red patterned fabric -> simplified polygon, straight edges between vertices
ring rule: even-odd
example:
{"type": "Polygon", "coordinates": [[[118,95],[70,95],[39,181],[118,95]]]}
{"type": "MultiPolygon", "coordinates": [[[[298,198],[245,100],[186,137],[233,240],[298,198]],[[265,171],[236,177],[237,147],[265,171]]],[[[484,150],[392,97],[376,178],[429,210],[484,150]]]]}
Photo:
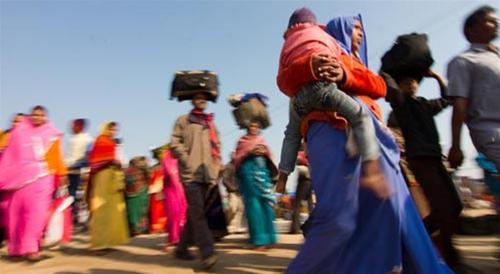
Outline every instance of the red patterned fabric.
{"type": "Polygon", "coordinates": [[[213,159],[220,159],[220,153],[219,142],[220,144],[213,120],[213,114],[207,114],[197,109],[193,109],[190,114],[191,121],[207,126],[209,130],[209,135],[211,146],[211,154],[213,159]]]}

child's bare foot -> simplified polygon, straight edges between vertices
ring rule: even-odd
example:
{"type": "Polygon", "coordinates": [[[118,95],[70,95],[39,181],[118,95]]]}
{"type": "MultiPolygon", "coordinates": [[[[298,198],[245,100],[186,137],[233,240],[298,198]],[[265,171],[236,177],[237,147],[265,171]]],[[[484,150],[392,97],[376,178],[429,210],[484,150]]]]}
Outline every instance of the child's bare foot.
{"type": "Polygon", "coordinates": [[[392,190],[387,182],[380,169],[378,160],[371,160],[363,162],[362,167],[362,174],[360,180],[360,186],[369,189],[374,192],[377,197],[381,199],[385,199],[389,198],[392,194],[392,190]]]}

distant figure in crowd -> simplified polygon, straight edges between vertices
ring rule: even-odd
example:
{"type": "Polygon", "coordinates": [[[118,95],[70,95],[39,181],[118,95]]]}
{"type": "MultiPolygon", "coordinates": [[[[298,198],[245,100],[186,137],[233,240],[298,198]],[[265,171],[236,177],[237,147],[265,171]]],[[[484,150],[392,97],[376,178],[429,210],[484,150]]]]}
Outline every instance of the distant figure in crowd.
{"type": "Polygon", "coordinates": [[[57,187],[56,181],[65,184],[67,171],[63,163],[62,148],[62,133],[58,130],[48,121],[46,109],[42,106],[34,106],[29,117],[21,118],[17,125],[10,131],[10,139],[0,162],[0,190],[7,204],[2,219],[7,230],[8,250],[9,256],[26,258],[31,261],[37,261],[44,258],[39,252],[44,230],[50,213],[49,211],[52,205],[52,195],[57,187]]]}
{"type": "Polygon", "coordinates": [[[147,159],[143,156],[138,156],[130,160],[129,165],[125,172],[126,192],[127,214],[128,218],[131,237],[148,231],[148,214],[149,204],[148,185],[149,173],[147,159]]]}
{"type": "Polygon", "coordinates": [[[163,233],[166,228],[167,221],[165,213],[165,209],[164,182],[164,168],[162,163],[164,155],[165,147],[160,147],[153,152],[153,158],[157,160],[157,163],[151,168],[150,172],[150,176],[148,180],[149,190],[148,188],[149,198],[149,221],[150,219],[149,229],[150,233],[163,233]]]}
{"type": "MultiPolygon", "coordinates": [[[[68,168],[68,173],[69,185],[68,189],[70,195],[76,198],[76,193],[80,185],[81,181],[82,169],[88,168],[88,153],[93,140],[89,134],[85,132],[87,125],[87,121],[84,119],[74,119],[71,124],[72,135],[69,141],[65,163],[68,168]]],[[[74,218],[77,214],[77,213],[74,204],[73,209],[74,218]]]]}
{"type": "Polygon", "coordinates": [[[17,124],[21,121],[24,116],[24,114],[22,113],[16,113],[12,119],[11,127],[8,129],[4,131],[0,131],[0,158],[1,156],[3,151],[7,145],[8,142],[10,138],[11,132],[15,126],[17,124]]]}
{"type": "Polygon", "coordinates": [[[164,149],[164,156],[162,162],[164,173],[164,185],[163,190],[165,198],[165,212],[167,219],[167,225],[168,239],[166,249],[167,249],[169,245],[177,245],[180,240],[182,231],[187,220],[186,214],[187,210],[187,203],[183,186],[180,180],[179,173],[178,162],[172,154],[171,148],[164,149]]]}
{"type": "Polygon", "coordinates": [[[300,150],[298,154],[296,167],[298,175],[294,201],[293,202],[293,207],[292,220],[290,230],[290,234],[296,234],[300,233],[300,229],[301,224],[300,219],[300,215],[302,208],[302,201],[306,201],[308,208],[308,214],[311,215],[313,209],[313,205],[311,183],[309,165],[306,154],[305,149],[306,145],[307,144],[303,143],[300,150]]]}
{"type": "Polygon", "coordinates": [[[231,161],[225,165],[223,173],[223,183],[226,188],[227,192],[227,197],[228,207],[226,211],[226,219],[228,223],[228,227],[229,233],[243,233],[247,232],[247,222],[245,214],[245,210],[239,185],[234,164],[234,152],[230,154],[231,161]]]}
{"type": "MultiPolygon", "coordinates": [[[[10,128],[4,131],[0,130],[0,160],[2,156],[2,153],[7,145],[10,138],[11,133],[14,127],[21,121],[24,116],[24,113],[16,113],[12,120],[12,123],[10,128]]],[[[6,228],[5,230],[6,215],[7,199],[6,195],[0,189],[0,245],[1,247],[5,238],[6,228]]]]}
{"type": "Polygon", "coordinates": [[[452,121],[452,145],[449,151],[448,158],[451,167],[455,168],[461,165],[463,158],[461,147],[461,132],[462,124],[466,122],[473,143],[477,150],[482,153],[495,164],[496,168],[500,170],[500,51],[492,42],[498,37],[498,17],[494,8],[489,6],[483,6],[471,13],[465,21],[463,30],[465,37],[471,44],[469,49],[452,59],[448,66],[448,95],[454,97],[452,121]]]}
{"type": "Polygon", "coordinates": [[[276,203],[274,195],[272,178],[277,175],[277,168],[272,160],[271,151],[262,136],[260,136],[260,124],[253,122],[248,125],[247,134],[239,139],[233,159],[237,176],[245,207],[249,230],[250,238],[250,242],[258,250],[265,250],[275,244],[277,240],[274,224],[275,215],[273,205],[276,203]]]}
{"type": "Polygon", "coordinates": [[[117,245],[126,244],[129,240],[129,231],[128,227],[126,206],[124,196],[125,186],[124,177],[124,173],[121,168],[121,163],[118,159],[117,150],[117,145],[115,140],[118,130],[118,124],[115,122],[110,122],[103,125],[101,133],[96,139],[90,153],[89,159],[91,171],[87,195],[90,213],[90,224],[91,248],[94,250],[105,250],[117,245]]]}

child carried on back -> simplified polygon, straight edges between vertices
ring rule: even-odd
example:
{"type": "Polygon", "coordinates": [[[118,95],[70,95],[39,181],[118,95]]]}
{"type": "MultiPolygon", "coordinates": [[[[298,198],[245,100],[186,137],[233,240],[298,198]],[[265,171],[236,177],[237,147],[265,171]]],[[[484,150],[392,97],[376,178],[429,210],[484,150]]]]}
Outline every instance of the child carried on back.
{"type": "MultiPolygon", "coordinates": [[[[379,181],[384,180],[378,167],[378,159],[380,155],[379,146],[376,139],[374,127],[369,115],[360,104],[350,96],[338,89],[336,82],[343,82],[343,71],[336,60],[340,55],[345,54],[335,39],[324,30],[324,26],[319,25],[313,12],[306,8],[302,8],[295,11],[290,18],[287,31],[284,36],[285,40],[281,53],[279,66],[278,85],[283,92],[290,97],[290,103],[289,122],[286,128],[283,142],[279,167],[280,171],[280,176],[277,187],[277,191],[283,192],[287,177],[294,169],[298,151],[301,143],[300,126],[302,119],[309,113],[315,110],[335,111],[347,120],[352,131],[355,143],[363,162],[362,181],[379,181]],[[294,75],[284,75],[289,73],[288,68],[296,58],[304,58],[305,55],[311,57],[311,69],[315,78],[310,82],[306,83],[298,90],[290,90],[286,88],[286,83],[279,82],[294,75]],[[312,57],[319,54],[319,58],[312,57]]],[[[375,190],[379,195],[384,197],[388,195],[387,191],[381,191],[375,190]]],[[[370,182],[371,186],[377,188],[380,184],[370,182]]]]}

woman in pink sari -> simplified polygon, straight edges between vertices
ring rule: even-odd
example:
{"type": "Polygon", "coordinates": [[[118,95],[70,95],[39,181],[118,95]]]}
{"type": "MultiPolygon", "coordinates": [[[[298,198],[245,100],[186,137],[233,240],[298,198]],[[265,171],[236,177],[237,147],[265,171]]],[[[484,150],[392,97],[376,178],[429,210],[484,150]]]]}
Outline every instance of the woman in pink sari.
{"type": "Polygon", "coordinates": [[[46,109],[41,106],[35,106],[32,111],[29,119],[24,118],[12,131],[9,143],[3,153],[0,163],[0,188],[6,195],[4,214],[2,218],[7,230],[8,254],[12,257],[21,257],[34,261],[42,259],[39,253],[43,232],[49,216],[52,203],[52,195],[56,187],[55,176],[61,176],[67,173],[62,159],[61,143],[62,133],[46,120],[46,109]]]}
{"type": "Polygon", "coordinates": [[[163,162],[164,176],[164,188],[163,188],[165,199],[165,211],[167,218],[168,241],[167,250],[168,245],[177,245],[179,241],[186,219],[187,203],[183,187],[179,175],[177,159],[174,158],[170,150],[166,148],[162,162],[163,162]]]}

